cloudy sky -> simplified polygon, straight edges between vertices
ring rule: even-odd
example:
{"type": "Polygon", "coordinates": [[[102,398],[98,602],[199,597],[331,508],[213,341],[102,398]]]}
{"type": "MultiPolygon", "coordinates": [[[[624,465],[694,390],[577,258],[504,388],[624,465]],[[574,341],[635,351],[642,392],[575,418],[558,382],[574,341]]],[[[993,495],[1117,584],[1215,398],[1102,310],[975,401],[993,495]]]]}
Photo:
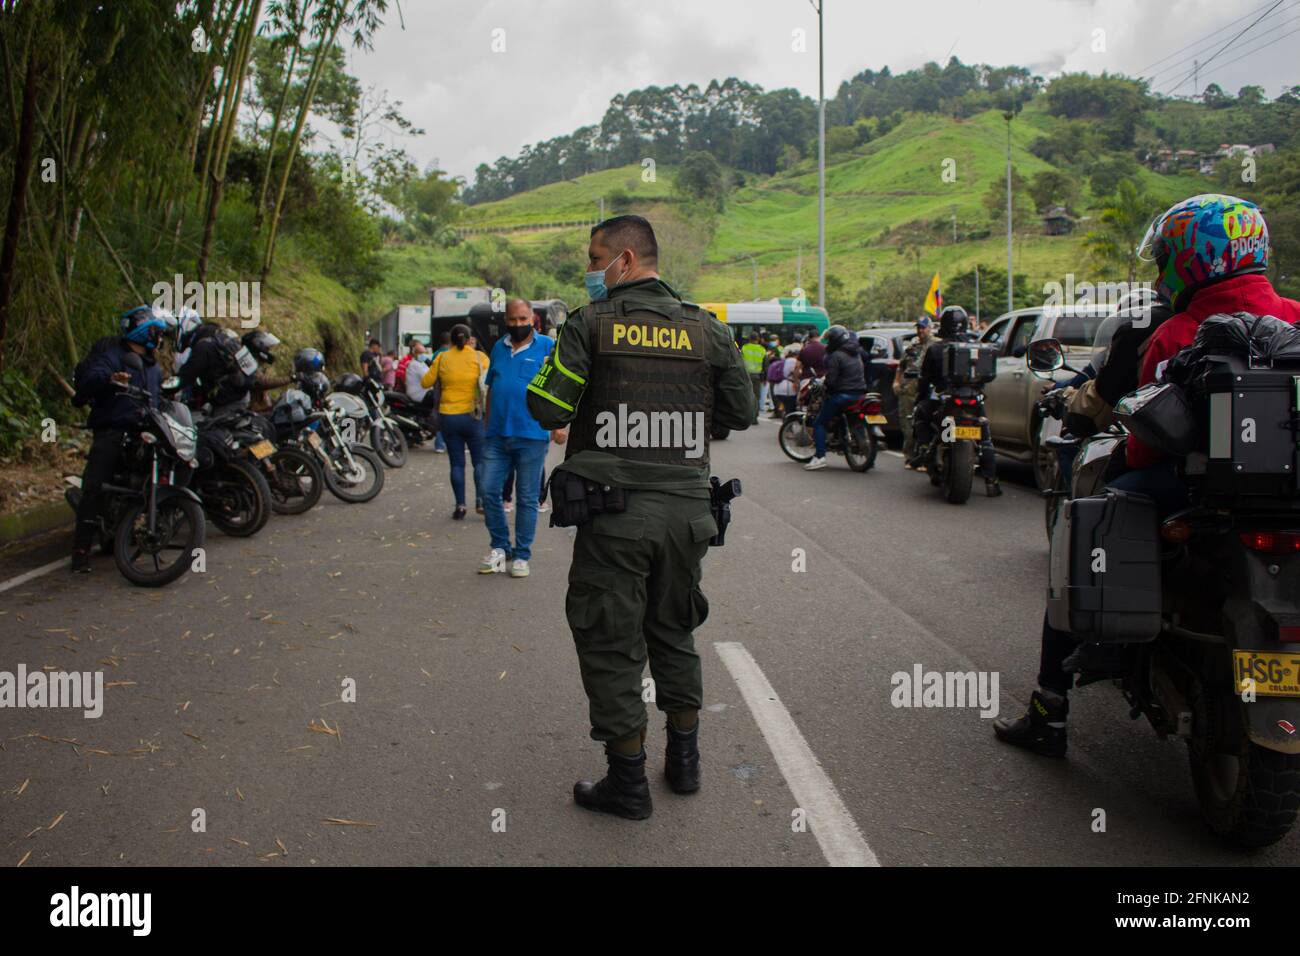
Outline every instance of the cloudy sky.
{"type": "MultiPolygon", "coordinates": [[[[401,18],[394,0],[372,51],[351,52],[352,68],[365,85],[387,91],[426,135],[400,142],[422,164],[437,160],[443,169],[472,181],[474,167],[535,142],[599,121],[612,95],[645,86],[700,83],[733,75],[770,89],[792,87],[817,96],[817,19],[809,0],[400,0],[401,18]],[[797,52],[799,30],[806,31],[806,52],[797,52]]],[[[1213,81],[1232,93],[1248,83],[1262,85],[1270,98],[1300,79],[1300,0],[836,0],[826,0],[826,87],[828,99],[842,82],[864,68],[903,71],[956,54],[964,63],[1019,64],[1047,77],[1057,71],[1110,71],[1151,77],[1156,91],[1191,93],[1192,60],[1211,61],[1201,70],[1201,88],[1213,81]],[[1265,13],[1268,17],[1212,60],[1243,29],[1265,13]]]]}

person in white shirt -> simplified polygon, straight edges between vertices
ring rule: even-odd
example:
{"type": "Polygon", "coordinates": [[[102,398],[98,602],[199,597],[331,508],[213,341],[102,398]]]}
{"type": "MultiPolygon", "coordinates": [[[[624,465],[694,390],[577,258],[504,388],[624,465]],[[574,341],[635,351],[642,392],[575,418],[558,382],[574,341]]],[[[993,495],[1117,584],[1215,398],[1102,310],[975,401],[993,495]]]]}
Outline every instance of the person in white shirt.
{"type": "Polygon", "coordinates": [[[412,343],[411,360],[407,367],[405,379],[406,394],[414,401],[430,412],[436,411],[436,402],[437,396],[433,389],[423,387],[422,380],[429,370],[428,361],[428,352],[423,344],[417,340],[412,343]]]}

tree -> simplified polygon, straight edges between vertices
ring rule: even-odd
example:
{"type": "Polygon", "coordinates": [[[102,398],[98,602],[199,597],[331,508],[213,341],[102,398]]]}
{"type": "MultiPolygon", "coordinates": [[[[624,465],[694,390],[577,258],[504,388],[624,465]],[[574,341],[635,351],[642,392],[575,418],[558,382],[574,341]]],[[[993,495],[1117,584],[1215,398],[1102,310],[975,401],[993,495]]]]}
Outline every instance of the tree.
{"type": "Polygon", "coordinates": [[[1037,209],[1040,214],[1045,214],[1053,207],[1059,205],[1068,209],[1078,202],[1080,192],[1077,178],[1069,174],[1056,170],[1044,170],[1034,175],[1030,181],[1028,189],[1037,209]]]}
{"type": "Polygon", "coordinates": [[[711,154],[703,152],[692,152],[685,157],[677,168],[673,184],[674,191],[687,200],[704,203],[720,211],[724,206],[726,189],[724,170],[711,154]]]}
{"type": "Polygon", "coordinates": [[[1086,234],[1082,242],[1099,267],[1121,266],[1126,269],[1129,285],[1135,282],[1138,268],[1137,249],[1152,219],[1159,211],[1159,203],[1145,192],[1139,181],[1132,179],[1120,180],[1114,195],[1106,200],[1098,218],[1100,228],[1086,234]]]}
{"type": "MultiPolygon", "coordinates": [[[[946,279],[943,286],[944,303],[964,306],[973,317],[978,306],[980,316],[985,319],[997,316],[1007,311],[1007,276],[1005,267],[978,265],[978,298],[976,294],[976,269],[972,268],[946,279]]],[[[1022,273],[1016,273],[1013,281],[1015,302],[1022,303],[1031,302],[1036,295],[1029,285],[1028,277],[1022,273]]]]}

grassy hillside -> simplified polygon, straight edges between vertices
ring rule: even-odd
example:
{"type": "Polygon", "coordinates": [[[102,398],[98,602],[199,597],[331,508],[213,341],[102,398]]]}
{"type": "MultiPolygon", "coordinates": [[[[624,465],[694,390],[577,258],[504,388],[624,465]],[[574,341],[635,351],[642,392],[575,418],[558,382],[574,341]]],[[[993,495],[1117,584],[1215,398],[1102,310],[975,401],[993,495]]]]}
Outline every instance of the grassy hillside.
{"type": "MultiPolygon", "coordinates": [[[[1006,266],[1006,243],[999,224],[990,224],[983,202],[991,184],[1004,182],[1007,128],[1001,113],[992,110],[964,121],[933,115],[912,115],[884,137],[827,160],[827,272],[842,281],[849,294],[884,276],[905,271],[949,275],[983,264],[1006,266]],[[955,182],[944,181],[944,161],[955,160],[955,182]],[[962,241],[952,243],[950,223],[954,215],[962,241]],[[986,238],[963,238],[988,229],[986,238]]],[[[536,257],[560,246],[579,247],[586,237],[585,229],[536,230],[537,223],[594,218],[602,194],[611,213],[611,196],[625,194],[624,209],[666,213],[673,170],[660,166],[654,183],[642,182],[640,166],[628,166],[589,175],[466,209],[460,224],[508,230],[503,237],[476,237],[454,249],[403,248],[388,252],[389,280],[372,299],[376,308],[400,301],[423,301],[426,285],[474,283],[478,243],[505,241],[521,258],[536,257]]],[[[817,242],[817,174],[815,161],[807,159],[794,168],[750,183],[730,195],[685,293],[698,300],[740,300],[753,298],[756,266],[759,298],[790,294],[795,285],[800,251],[805,289],[815,283],[817,242]]],[[[1096,276],[1081,243],[1087,220],[1070,236],[1046,237],[1036,229],[1015,237],[1013,267],[1036,288],[1069,272],[1101,279],[1123,276],[1096,276]]],[[[1025,180],[1052,166],[1028,152],[1029,145],[1060,122],[1032,104],[1012,122],[1012,162],[1025,180]]],[[[1152,196],[1169,201],[1205,190],[1209,182],[1194,176],[1162,176],[1144,169],[1140,175],[1152,196]]],[[[580,287],[577,274],[553,292],[571,298],[580,287]]],[[[1081,207],[1086,208],[1093,198],[1083,181],[1081,207]]],[[[1031,203],[1028,194],[1015,196],[1016,202],[1031,203]]],[[[580,273],[581,258],[572,265],[580,273]]]]}

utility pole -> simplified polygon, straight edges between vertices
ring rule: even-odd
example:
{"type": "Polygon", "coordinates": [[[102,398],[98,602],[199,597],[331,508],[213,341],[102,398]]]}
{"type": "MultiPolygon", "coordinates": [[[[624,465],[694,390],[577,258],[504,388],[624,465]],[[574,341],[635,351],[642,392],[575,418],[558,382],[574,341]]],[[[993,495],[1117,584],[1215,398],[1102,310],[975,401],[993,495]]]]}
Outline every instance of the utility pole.
{"type": "Polygon", "coordinates": [[[825,308],[826,259],[825,242],[825,126],[823,13],[825,0],[818,0],[813,5],[818,15],[819,75],[818,146],[818,307],[825,308]]]}
{"type": "Polygon", "coordinates": [[[754,257],[750,255],[751,264],[753,271],[753,300],[757,301],[759,297],[758,294],[758,282],[756,261],[754,257]]]}
{"type": "Polygon", "coordinates": [[[980,323],[980,278],[978,264],[975,267],[975,312],[976,322],[980,323]]]}
{"type": "Polygon", "coordinates": [[[1199,60],[1194,60],[1193,79],[1193,99],[1199,94],[1199,60]]]}
{"type": "Polygon", "coordinates": [[[952,215],[953,237],[954,244],[956,244],[958,240],[957,237],[957,219],[955,211],[952,215]]]}
{"type": "Polygon", "coordinates": [[[797,255],[797,267],[796,288],[802,291],[802,248],[799,247],[797,255]]]}
{"type": "Polygon", "coordinates": [[[1011,149],[1011,124],[1015,114],[1009,109],[1004,115],[1007,122],[1007,150],[1006,173],[1007,195],[1007,311],[1013,311],[1013,281],[1012,210],[1012,172],[1011,149]]]}
{"type": "Polygon", "coordinates": [[[599,200],[599,220],[603,222],[605,218],[604,207],[604,198],[602,195],[599,200]]]}

